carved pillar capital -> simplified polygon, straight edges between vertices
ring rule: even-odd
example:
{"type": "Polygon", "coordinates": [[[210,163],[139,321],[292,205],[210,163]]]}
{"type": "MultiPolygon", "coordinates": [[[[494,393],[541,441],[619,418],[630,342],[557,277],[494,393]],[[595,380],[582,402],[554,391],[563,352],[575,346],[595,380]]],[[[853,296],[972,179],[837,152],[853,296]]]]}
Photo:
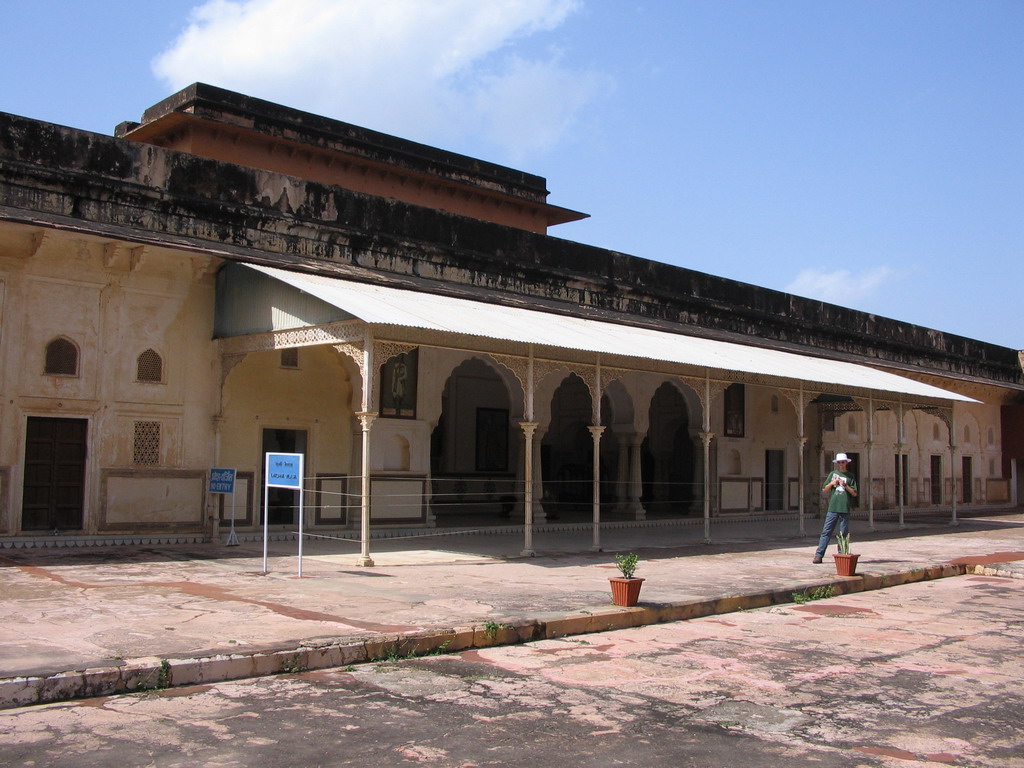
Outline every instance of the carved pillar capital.
{"type": "Polygon", "coordinates": [[[360,420],[362,431],[369,432],[374,422],[378,415],[376,412],[370,412],[357,412],[356,415],[360,420]]]}

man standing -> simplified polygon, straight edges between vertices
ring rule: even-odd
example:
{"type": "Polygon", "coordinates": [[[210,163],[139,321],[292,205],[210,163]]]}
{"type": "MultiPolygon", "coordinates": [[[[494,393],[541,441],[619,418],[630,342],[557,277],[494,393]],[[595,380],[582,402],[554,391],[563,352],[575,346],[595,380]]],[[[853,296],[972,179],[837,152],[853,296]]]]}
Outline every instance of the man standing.
{"type": "Polygon", "coordinates": [[[839,453],[833,461],[834,467],[821,491],[829,494],[828,508],[818,546],[812,562],[820,564],[837,525],[841,535],[848,535],[850,516],[850,497],[858,496],[856,481],[847,471],[850,461],[846,453],[839,453]]]}

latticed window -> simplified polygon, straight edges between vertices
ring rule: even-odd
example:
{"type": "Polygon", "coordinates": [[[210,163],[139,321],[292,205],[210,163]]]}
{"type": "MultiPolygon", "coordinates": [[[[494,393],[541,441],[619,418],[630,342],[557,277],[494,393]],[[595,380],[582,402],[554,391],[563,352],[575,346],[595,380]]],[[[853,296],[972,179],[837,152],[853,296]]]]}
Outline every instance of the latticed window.
{"type": "Polygon", "coordinates": [[[294,348],[286,348],[281,350],[281,366],[288,368],[298,368],[299,362],[298,348],[292,347],[294,348]]]}
{"type": "Polygon", "coordinates": [[[151,382],[160,383],[163,379],[163,364],[161,356],[154,349],[147,349],[137,357],[137,369],[136,380],[140,382],[151,382]]]}
{"type": "Polygon", "coordinates": [[[133,462],[138,465],[155,465],[160,463],[161,423],[154,421],[136,421],[134,425],[133,462]]]}
{"type": "Polygon", "coordinates": [[[76,376],[78,372],[78,349],[74,343],[62,336],[51,341],[46,347],[45,362],[45,374],[56,375],[76,376]]]}

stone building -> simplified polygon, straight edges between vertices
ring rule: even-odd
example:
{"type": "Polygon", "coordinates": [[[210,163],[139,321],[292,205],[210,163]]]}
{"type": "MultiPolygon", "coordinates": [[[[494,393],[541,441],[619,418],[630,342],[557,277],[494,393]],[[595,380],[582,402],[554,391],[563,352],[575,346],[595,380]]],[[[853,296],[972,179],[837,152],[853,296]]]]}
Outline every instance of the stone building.
{"type": "Polygon", "coordinates": [[[545,179],[197,83],[147,110],[139,123],[121,123],[112,138],[6,114],[0,121],[0,544],[203,539],[221,535],[229,517],[242,535],[260,530],[265,495],[270,531],[296,530],[295,493],[263,487],[265,452],[301,453],[305,458],[304,527],[319,532],[359,529],[366,563],[374,530],[418,526],[523,525],[524,551],[530,551],[533,526],[569,521],[702,520],[707,532],[717,516],[816,515],[821,477],[837,450],[853,454],[866,514],[913,514],[914,510],[1018,505],[1024,452],[1024,377],[1020,352],[550,236],[547,229],[583,215],[548,203],[545,179]],[[232,498],[207,492],[211,467],[235,467],[238,480],[232,498]]]}

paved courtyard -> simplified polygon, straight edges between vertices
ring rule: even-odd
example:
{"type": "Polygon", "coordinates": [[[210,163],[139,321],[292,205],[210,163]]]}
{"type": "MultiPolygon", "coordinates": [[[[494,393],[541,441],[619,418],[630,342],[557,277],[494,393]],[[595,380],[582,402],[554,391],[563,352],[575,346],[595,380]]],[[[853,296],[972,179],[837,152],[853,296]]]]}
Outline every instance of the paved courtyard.
{"type": "Polygon", "coordinates": [[[969,575],[707,618],[430,657],[390,660],[269,677],[0,711],[0,763],[13,766],[95,768],[110,766],[291,768],[435,766],[439,768],[558,765],[604,768],[608,766],[775,768],[779,766],[855,767],[960,766],[1007,768],[1024,767],[1024,667],[1019,660],[1024,633],[1024,579],[969,575]]]}

